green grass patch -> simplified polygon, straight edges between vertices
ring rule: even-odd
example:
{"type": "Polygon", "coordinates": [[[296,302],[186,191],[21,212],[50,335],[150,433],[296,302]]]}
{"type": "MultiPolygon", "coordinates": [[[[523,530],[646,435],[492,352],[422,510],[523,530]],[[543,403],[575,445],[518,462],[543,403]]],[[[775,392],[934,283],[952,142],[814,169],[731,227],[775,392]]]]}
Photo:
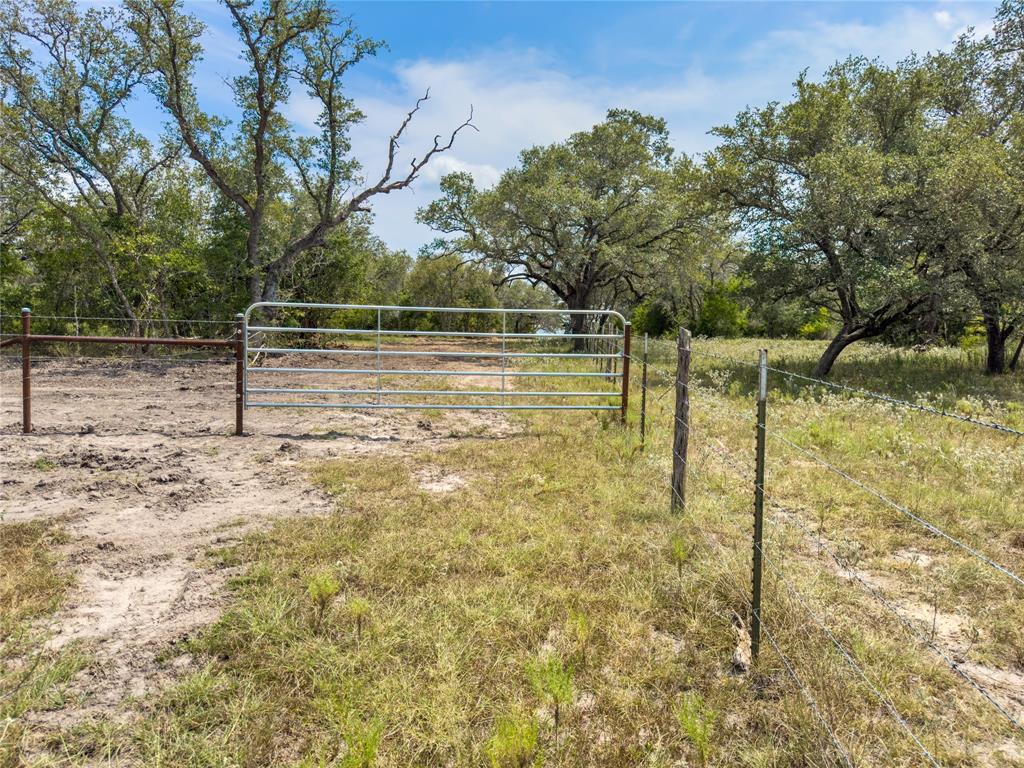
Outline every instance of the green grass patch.
{"type": "Polygon", "coordinates": [[[68,684],[86,663],[85,657],[73,647],[57,652],[43,648],[45,634],[36,626],[58,607],[70,583],[59,568],[52,549],[64,539],[59,527],[44,521],[0,523],[0,765],[4,768],[23,765],[29,738],[24,719],[29,713],[60,708],[67,703],[66,692],[68,684]]]}

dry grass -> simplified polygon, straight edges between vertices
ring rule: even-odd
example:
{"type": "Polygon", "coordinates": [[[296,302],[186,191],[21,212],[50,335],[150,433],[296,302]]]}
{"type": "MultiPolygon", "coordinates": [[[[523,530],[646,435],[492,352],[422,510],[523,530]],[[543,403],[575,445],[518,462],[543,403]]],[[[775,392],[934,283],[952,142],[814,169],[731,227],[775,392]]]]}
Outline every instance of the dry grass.
{"type": "MultiPolygon", "coordinates": [[[[770,440],[768,490],[786,508],[768,514],[765,623],[786,660],[767,642],[752,673],[734,675],[735,617],[748,617],[753,445],[753,374],[747,367],[714,364],[696,354],[688,505],[683,515],[670,512],[668,488],[671,395],[651,394],[647,450],[611,417],[575,414],[516,416],[524,429],[503,439],[468,438],[448,452],[406,459],[333,461],[312,468],[315,479],[338,495],[338,512],[328,518],[289,521],[220,555],[228,563],[248,563],[231,610],[189,649],[203,667],[150,705],[140,724],[116,728],[104,723],[68,738],[59,761],[92,763],[99,757],[150,766],[564,765],[569,766],[818,766],[843,763],[807,700],[809,694],[856,766],[924,765],[919,749],[871,689],[882,691],[942,766],[1021,766],[1022,738],[931,651],[912,639],[860,581],[892,601],[920,632],[981,675],[1024,673],[1024,603],[1020,589],[784,444],[770,440]],[[848,665],[815,622],[821,620],[869,677],[869,686],[848,665]],[[826,546],[859,574],[856,582],[825,553],[826,546]],[[461,482],[421,487],[420,478],[454,476],[461,482]]],[[[1017,572],[1024,572],[1024,447],[1013,437],[878,403],[783,385],[773,390],[768,427],[883,491],[1017,572]]],[[[840,368],[836,377],[871,386],[887,369],[904,397],[937,391],[934,402],[1020,425],[1020,377],[991,381],[966,370],[958,379],[940,353],[905,364],[868,349],[860,379],[840,368]]],[[[772,360],[805,372],[818,346],[792,342],[772,360]]],[[[751,360],[757,341],[715,344],[714,351],[751,360]]]]}

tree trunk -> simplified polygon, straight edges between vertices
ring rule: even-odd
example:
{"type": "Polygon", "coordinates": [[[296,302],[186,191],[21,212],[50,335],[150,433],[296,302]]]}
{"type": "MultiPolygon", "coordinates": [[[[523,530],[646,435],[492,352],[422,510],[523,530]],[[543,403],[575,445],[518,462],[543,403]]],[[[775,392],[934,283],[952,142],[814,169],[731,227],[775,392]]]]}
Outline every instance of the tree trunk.
{"type": "Polygon", "coordinates": [[[1022,349],[1024,349],[1024,334],[1023,332],[1009,364],[1009,370],[1015,372],[1021,355],[1022,349]]]}
{"type": "Polygon", "coordinates": [[[817,363],[812,375],[817,378],[824,378],[828,376],[836,360],[844,349],[853,343],[870,335],[863,326],[854,329],[845,324],[838,334],[834,337],[817,363]]]}
{"type": "MultiPolygon", "coordinates": [[[[567,309],[576,311],[588,309],[587,303],[588,293],[578,290],[570,294],[566,302],[567,309]]],[[[571,314],[569,318],[569,333],[574,334],[583,334],[588,332],[587,323],[588,316],[583,314],[571,314]]],[[[585,351],[587,339],[579,338],[573,338],[571,346],[572,351],[577,352],[585,351]]]]}
{"type": "Polygon", "coordinates": [[[1005,333],[997,315],[985,311],[983,314],[986,333],[987,346],[986,367],[986,372],[990,374],[1003,374],[1006,369],[1006,362],[1005,347],[1008,334],[1005,333]]]}

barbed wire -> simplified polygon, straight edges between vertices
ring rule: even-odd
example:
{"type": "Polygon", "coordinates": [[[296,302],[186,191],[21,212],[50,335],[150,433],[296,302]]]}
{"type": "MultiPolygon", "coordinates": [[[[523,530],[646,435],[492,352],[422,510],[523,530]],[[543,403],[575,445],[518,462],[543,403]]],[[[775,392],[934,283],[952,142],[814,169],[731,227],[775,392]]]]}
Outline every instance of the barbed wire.
{"type": "Polygon", "coordinates": [[[1024,587],[1024,579],[1006,567],[998,563],[969,545],[961,541],[892,499],[877,489],[863,482],[814,453],[773,430],[765,429],[767,435],[788,445],[838,476],[844,479],[918,523],[933,534],[946,540],[988,566],[1010,578],[1018,584],[1024,587]]]}
{"type": "MultiPolygon", "coordinates": [[[[940,657],[952,671],[973,687],[990,704],[1014,726],[1021,730],[1021,723],[999,703],[989,691],[965,671],[938,646],[922,634],[889,600],[870,585],[834,552],[819,540],[819,544],[833,559],[842,570],[849,573],[881,604],[894,615],[910,634],[940,657]]],[[[732,459],[731,452],[720,440],[714,439],[721,449],[716,451],[710,443],[704,452],[704,456],[716,455],[742,479],[748,479],[749,469],[739,465],[732,459]]],[[[895,709],[893,702],[878,698],[892,713],[919,747],[934,765],[938,764],[895,709]]],[[[811,536],[811,532],[799,519],[799,514],[781,504],[754,481],[755,487],[759,487],[773,508],[789,513],[806,535],[811,536]]],[[[762,547],[758,547],[764,561],[773,565],[781,580],[800,600],[807,611],[814,613],[796,590],[785,580],[780,567],[766,557],[762,547]]],[[[846,657],[848,663],[856,664],[827,627],[819,619],[818,624],[828,634],[836,646],[846,657]]],[[[688,466],[688,470],[711,489],[708,480],[688,466]]],[[[877,689],[858,666],[857,670],[865,681],[878,694],[877,689]]],[[[687,465],[687,459],[672,448],[672,456],[687,465]]],[[[676,415],[676,420],[689,428],[689,423],[676,415]]],[[[673,497],[683,501],[672,486],[673,497]]]]}
{"type": "MultiPolygon", "coordinates": [[[[817,538],[801,519],[801,515],[795,510],[782,504],[762,486],[757,483],[755,478],[754,486],[761,490],[770,506],[789,516],[783,518],[784,522],[796,526],[806,535],[817,542],[818,546],[830,556],[841,570],[853,578],[886,609],[893,614],[905,629],[916,639],[943,659],[947,666],[956,674],[972,686],[1012,724],[1019,729],[1024,729],[1024,725],[998,702],[987,689],[962,669],[959,663],[954,660],[941,648],[925,636],[882,593],[870,584],[836,552],[825,544],[819,535],[817,538]]],[[[719,451],[711,447],[711,452],[729,466],[740,479],[749,480],[749,468],[744,468],[737,463],[728,448],[718,439],[713,440],[719,445],[719,451]]]]}
{"type": "Polygon", "coordinates": [[[775,565],[774,561],[765,554],[763,548],[755,543],[755,547],[760,554],[764,563],[774,567],[779,580],[794,599],[801,603],[808,615],[829,638],[837,649],[888,710],[893,717],[918,746],[929,762],[937,768],[942,768],[937,760],[913,731],[887,695],[883,694],[867,675],[852,655],[818,615],[814,612],[801,593],[792,586],[783,574],[780,567],[775,565]]]}
{"type": "MultiPolygon", "coordinates": [[[[879,392],[856,386],[834,382],[802,374],[786,369],[767,365],[767,370],[794,379],[800,380],[820,386],[848,392],[889,404],[990,429],[1024,438],[1024,431],[993,421],[989,421],[951,412],[938,407],[912,402],[879,392]]],[[[737,365],[756,368],[758,363],[743,360],[702,349],[691,349],[691,355],[710,357],[737,365]]],[[[672,375],[663,370],[649,366],[663,375],[672,375]]]]}
{"type": "MultiPolygon", "coordinates": [[[[785,577],[781,566],[765,554],[763,547],[755,546],[762,556],[762,561],[772,567],[779,580],[829,639],[847,663],[857,674],[876,698],[889,712],[901,727],[911,738],[928,761],[937,768],[942,768],[933,755],[914,732],[895,706],[888,694],[881,691],[842,643],[813,610],[800,592],[793,587],[785,577]]],[[[708,542],[714,542],[723,554],[727,554],[724,547],[709,536],[698,526],[694,527],[708,542]]],[[[680,456],[673,448],[672,455],[685,462],[685,457],[680,456]]],[[[706,482],[701,473],[693,472],[694,475],[706,482]]],[[[764,617],[761,615],[761,629],[765,629],[764,617]]],[[[674,488],[671,489],[675,497],[679,498],[674,488]]],[[[746,600],[748,606],[753,610],[752,604],[746,600]]],[[[838,741],[833,738],[833,742],[838,747],[838,741]]]]}
{"type": "MultiPolygon", "coordinates": [[[[865,483],[775,431],[765,428],[766,434],[789,445],[839,476],[877,498],[921,525],[933,534],[945,539],[990,567],[1000,572],[1022,586],[1024,586],[1024,579],[1005,566],[1001,565],[969,545],[961,541],[887,496],[876,488],[865,483]]],[[[709,399],[714,406],[747,420],[748,416],[728,406],[709,399]]],[[[700,394],[700,388],[691,387],[690,391],[700,394]]],[[[778,371],[782,369],[769,369],[778,371]]],[[[755,418],[752,422],[757,423],[755,418]]]]}
{"type": "MultiPolygon", "coordinates": [[[[790,660],[772,634],[761,616],[761,627],[773,648],[782,660],[785,667],[797,686],[811,710],[828,735],[833,745],[839,752],[847,768],[853,768],[852,759],[837,737],[834,730],[824,716],[810,688],[801,679],[790,660]]],[[[723,545],[712,537],[697,524],[693,528],[701,535],[708,547],[714,551],[724,560],[729,556],[723,545]]],[[[733,583],[731,585],[753,615],[754,609],[751,601],[746,595],[741,585],[733,583]]],[[[682,504],[685,503],[670,481],[669,486],[672,496],[682,504]]],[[[673,456],[679,458],[687,465],[691,462],[673,450],[673,456]]],[[[700,472],[693,472],[694,476],[706,483],[707,479],[700,472]]]]}
{"type": "Polygon", "coordinates": [[[859,387],[829,381],[770,366],[767,366],[767,370],[787,377],[812,383],[819,386],[850,392],[869,398],[874,399],[893,405],[952,419],[971,424],[1018,436],[1024,437],[1024,432],[1005,425],[950,412],[942,409],[897,398],[881,393],[859,387]]]}
{"type": "Polygon", "coordinates": [[[799,514],[793,510],[780,504],[766,493],[766,498],[771,506],[781,512],[788,513],[789,517],[782,518],[789,524],[795,525],[806,535],[817,542],[818,547],[829,555],[841,570],[852,578],[880,604],[897,618],[902,626],[919,642],[941,658],[953,672],[970,685],[1018,729],[1024,729],[1024,725],[1001,705],[987,689],[962,669],[960,665],[932,640],[928,638],[884,595],[874,587],[834,550],[824,543],[820,534],[816,537],[800,518],[799,514]]]}

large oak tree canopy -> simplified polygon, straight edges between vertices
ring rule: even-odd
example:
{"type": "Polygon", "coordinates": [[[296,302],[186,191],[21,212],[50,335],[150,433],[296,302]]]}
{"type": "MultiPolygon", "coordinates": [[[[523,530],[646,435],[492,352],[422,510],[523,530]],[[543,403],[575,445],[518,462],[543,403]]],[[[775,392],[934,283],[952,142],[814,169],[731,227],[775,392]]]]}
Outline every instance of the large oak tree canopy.
{"type": "MultiPolygon", "coordinates": [[[[419,211],[418,219],[444,235],[424,250],[426,255],[457,254],[466,259],[500,267],[506,281],[523,280],[548,287],[570,309],[590,309],[621,296],[634,301],[645,297],[671,257],[673,239],[695,221],[697,208],[693,204],[698,176],[687,158],[674,158],[664,120],[625,110],[611,110],[605,121],[588,131],[576,133],[563,142],[522,151],[518,166],[506,171],[493,189],[479,190],[468,173],[449,174],[442,181],[442,197],[419,211]]],[[[580,332],[582,320],[577,317],[572,330],[580,332]]]]}
{"type": "MultiPolygon", "coordinates": [[[[118,306],[137,332],[137,315],[146,302],[123,285],[125,250],[141,258],[139,243],[146,242],[146,228],[161,202],[161,190],[180,152],[174,140],[157,147],[136,131],[122,113],[149,72],[145,56],[123,37],[125,14],[116,8],[77,9],[71,1],[44,0],[28,3],[0,1],[0,167],[5,181],[64,218],[91,247],[106,274],[118,306]]],[[[13,221],[21,225],[25,217],[14,216],[13,221]]]]}
{"type": "Polygon", "coordinates": [[[922,222],[932,159],[923,148],[927,138],[925,115],[929,97],[928,80],[912,60],[892,70],[857,58],[832,67],[820,84],[798,78],[794,101],[742,111],[733,124],[714,129],[723,142],[707,159],[714,186],[733,206],[756,245],[748,266],[758,283],[779,296],[803,296],[838,315],[843,325],[821,358],[814,375],[825,376],[841,351],[856,340],[879,336],[896,323],[904,321],[927,302],[951,270],[942,257],[944,246],[922,222]]]}
{"type": "Polygon", "coordinates": [[[398,169],[399,144],[428,94],[415,104],[386,143],[383,170],[371,180],[364,180],[350,151],[349,130],[364,117],[346,95],[343,80],[351,67],[380,49],[381,43],[360,37],[351,23],[324,0],[225,0],[249,68],[229,83],[242,118],[234,126],[200,108],[194,81],[201,50],[202,24],[184,12],[181,0],[125,0],[132,14],[132,29],[153,73],[146,81],[168,112],[189,156],[202,168],[216,188],[239,209],[248,226],[245,255],[251,301],[276,300],[281,280],[301,256],[326,244],[328,235],[358,212],[367,212],[372,198],[408,187],[435,156],[452,148],[458,132],[472,125],[468,119],[443,139],[439,136],[404,168],[398,169]],[[316,135],[299,135],[282,112],[295,86],[304,90],[319,108],[316,135]],[[271,250],[265,246],[267,211],[274,203],[287,205],[292,215],[284,248],[271,250]]]}

